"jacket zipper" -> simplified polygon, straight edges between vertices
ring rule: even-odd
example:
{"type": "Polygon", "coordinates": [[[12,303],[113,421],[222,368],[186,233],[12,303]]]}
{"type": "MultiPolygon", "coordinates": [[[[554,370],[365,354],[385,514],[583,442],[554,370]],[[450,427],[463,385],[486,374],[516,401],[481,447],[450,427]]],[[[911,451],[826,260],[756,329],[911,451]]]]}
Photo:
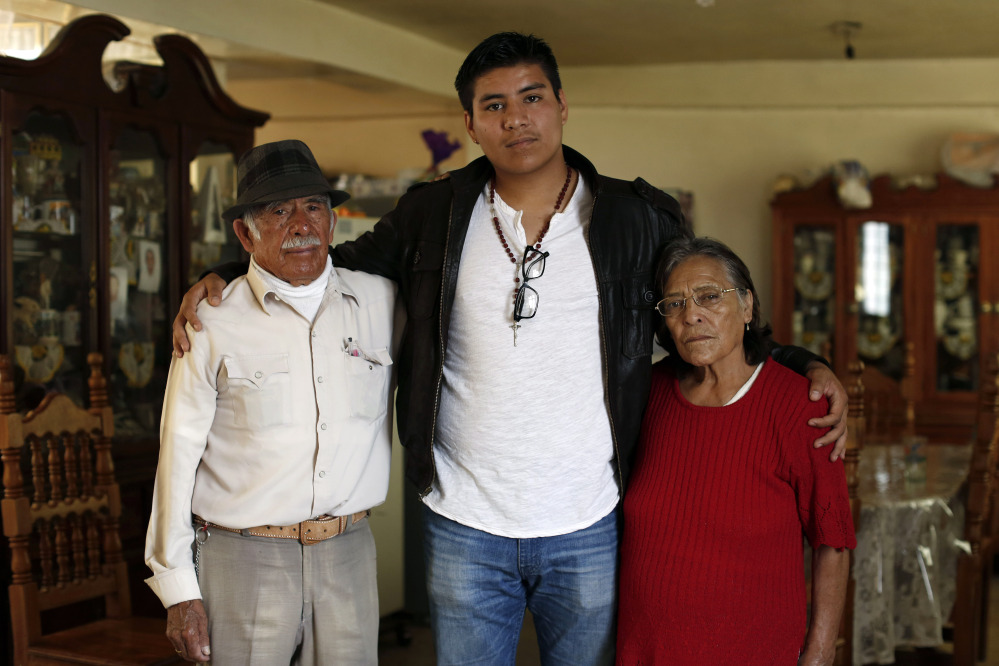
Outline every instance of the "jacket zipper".
{"type": "Polygon", "coordinates": [[[598,285],[598,317],[600,334],[605,406],[607,410],[608,419],[610,425],[615,458],[615,470],[619,486],[619,498],[623,498],[624,488],[622,468],[622,464],[612,410],[608,377],[608,355],[603,314],[604,310],[604,303],[596,259],[590,239],[590,235],[599,194],[599,184],[595,178],[593,203],[590,216],[590,222],[586,230],[586,241],[593,265],[594,275],[598,285]]]}
{"type": "Polygon", "coordinates": [[[426,488],[419,492],[419,497],[421,501],[432,492],[433,481],[436,477],[436,465],[433,444],[436,431],[436,423],[439,412],[439,405],[442,387],[444,357],[445,351],[443,329],[443,317],[445,293],[448,274],[448,253],[451,231],[453,227],[453,211],[454,195],[452,195],[449,212],[449,223],[445,241],[444,253],[442,261],[441,303],[439,309],[438,327],[440,344],[440,359],[438,368],[433,417],[429,434],[430,440],[429,449],[432,472],[430,481],[426,488]]]}

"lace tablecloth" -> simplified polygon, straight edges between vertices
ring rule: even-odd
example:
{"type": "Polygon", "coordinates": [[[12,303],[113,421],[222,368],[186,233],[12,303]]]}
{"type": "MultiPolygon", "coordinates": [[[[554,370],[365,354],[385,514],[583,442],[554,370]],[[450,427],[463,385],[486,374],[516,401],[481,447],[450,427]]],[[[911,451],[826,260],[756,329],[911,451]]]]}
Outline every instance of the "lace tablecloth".
{"type": "Polygon", "coordinates": [[[895,646],[932,646],[942,643],[942,627],[949,617],[955,597],[957,555],[963,546],[964,504],[959,491],[969,472],[971,446],[937,445],[922,446],[918,451],[925,454],[925,462],[906,461],[906,446],[900,445],[867,446],[861,451],[859,495],[863,504],[855,554],[854,577],[856,581],[853,658],[853,664],[893,664],[895,646]]]}

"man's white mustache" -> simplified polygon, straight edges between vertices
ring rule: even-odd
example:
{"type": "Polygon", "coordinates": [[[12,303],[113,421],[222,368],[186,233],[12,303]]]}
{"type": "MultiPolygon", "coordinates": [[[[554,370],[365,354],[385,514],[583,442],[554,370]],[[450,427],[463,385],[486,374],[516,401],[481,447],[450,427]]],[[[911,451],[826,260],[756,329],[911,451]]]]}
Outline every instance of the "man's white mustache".
{"type": "Polygon", "coordinates": [[[300,236],[294,237],[284,242],[281,249],[290,249],[309,246],[320,245],[321,242],[317,235],[311,235],[309,236],[300,236]]]}

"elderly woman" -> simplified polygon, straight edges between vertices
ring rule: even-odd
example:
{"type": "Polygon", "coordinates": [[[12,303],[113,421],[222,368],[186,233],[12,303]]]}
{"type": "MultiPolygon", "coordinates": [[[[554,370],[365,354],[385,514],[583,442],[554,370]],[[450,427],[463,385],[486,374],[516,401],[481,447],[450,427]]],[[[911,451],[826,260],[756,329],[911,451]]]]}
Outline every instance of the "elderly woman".
{"type": "Polygon", "coordinates": [[[846,548],[856,547],[842,462],[832,463],[823,451],[810,446],[815,434],[806,421],[826,413],[825,404],[807,400],[807,380],[769,359],[770,329],[760,321],[758,296],[745,264],[723,243],[704,238],[677,241],[663,253],[656,279],[665,297],[656,307],[664,318],[657,338],[670,355],[656,366],[635,469],[625,496],[619,608],[618,663],[686,665],[831,664],[844,601],[849,563],[846,548]],[[802,532],[814,548],[811,625],[807,630],[802,532]]]}

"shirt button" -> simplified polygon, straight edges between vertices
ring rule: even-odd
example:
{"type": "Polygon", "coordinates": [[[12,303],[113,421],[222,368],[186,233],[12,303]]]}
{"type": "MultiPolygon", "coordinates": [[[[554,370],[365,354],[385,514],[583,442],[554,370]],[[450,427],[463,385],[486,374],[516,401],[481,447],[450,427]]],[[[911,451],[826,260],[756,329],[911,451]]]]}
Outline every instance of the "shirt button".
{"type": "Polygon", "coordinates": [[[325,431],[327,428],[327,424],[323,423],[322,423],[320,427],[320,429],[325,431]]]}
{"type": "Polygon", "coordinates": [[[323,377],[321,376],[320,375],[317,379],[318,382],[321,383],[324,381],[323,377]]]}
{"type": "Polygon", "coordinates": [[[325,478],[326,474],[326,472],[324,471],[320,471],[318,476],[321,478],[325,478]]]}
{"type": "Polygon", "coordinates": [[[261,371],[256,371],[258,372],[255,372],[254,376],[259,379],[260,378],[264,375],[263,374],[261,371]]]}
{"type": "Polygon", "coordinates": [[[312,334],[311,334],[313,338],[317,337],[317,333],[316,331],[312,331],[312,334]]]}

